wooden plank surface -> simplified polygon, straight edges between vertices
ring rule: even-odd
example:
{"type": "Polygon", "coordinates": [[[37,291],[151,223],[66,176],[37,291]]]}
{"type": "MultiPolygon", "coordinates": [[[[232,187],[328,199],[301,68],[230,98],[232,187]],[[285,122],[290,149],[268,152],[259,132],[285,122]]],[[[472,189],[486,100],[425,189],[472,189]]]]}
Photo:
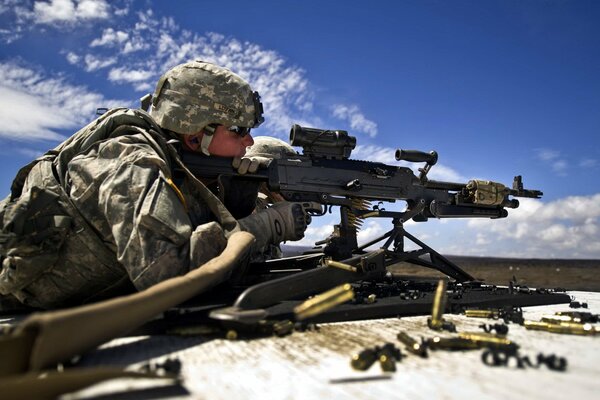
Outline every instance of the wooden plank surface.
{"type": "MultiPolygon", "coordinates": [[[[389,398],[424,399],[436,398],[521,399],[592,399],[600,396],[600,337],[587,337],[532,331],[510,323],[508,337],[520,345],[520,352],[534,360],[538,353],[554,354],[568,358],[567,372],[550,371],[546,367],[522,369],[514,367],[489,367],[481,362],[481,350],[458,352],[435,351],[425,360],[406,352],[395,373],[382,373],[377,363],[367,372],[354,371],[350,365],[351,355],[365,348],[391,342],[402,348],[396,337],[398,331],[405,331],[414,337],[431,337],[436,334],[427,327],[425,316],[340,323],[321,324],[318,331],[296,332],[288,336],[235,341],[197,336],[192,337],[162,336],[123,338],[114,340],[80,359],[80,366],[119,365],[135,369],[149,361],[153,363],[175,358],[182,362],[182,382],[180,387],[157,387],[155,382],[142,382],[124,379],[104,383],[64,397],[68,399],[97,398],[129,399],[155,397],[165,398],[248,399],[385,399],[389,398]]],[[[567,304],[524,308],[525,319],[539,320],[540,316],[571,310],[567,304]]],[[[483,322],[492,323],[496,321],[469,318],[459,315],[446,315],[446,319],[455,323],[459,331],[482,331],[478,326],[483,322]]],[[[589,303],[589,309],[583,311],[600,312],[600,293],[586,292],[570,292],[579,301],[589,303]]]]}

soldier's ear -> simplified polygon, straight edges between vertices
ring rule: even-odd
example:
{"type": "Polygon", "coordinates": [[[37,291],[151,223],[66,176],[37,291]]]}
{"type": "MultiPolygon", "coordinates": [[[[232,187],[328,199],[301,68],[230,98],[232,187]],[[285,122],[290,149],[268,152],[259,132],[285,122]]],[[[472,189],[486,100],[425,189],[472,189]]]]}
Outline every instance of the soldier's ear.
{"type": "Polygon", "coordinates": [[[187,148],[193,151],[199,151],[199,149],[201,141],[203,134],[201,131],[200,133],[192,135],[182,135],[182,139],[184,143],[187,148]]]}

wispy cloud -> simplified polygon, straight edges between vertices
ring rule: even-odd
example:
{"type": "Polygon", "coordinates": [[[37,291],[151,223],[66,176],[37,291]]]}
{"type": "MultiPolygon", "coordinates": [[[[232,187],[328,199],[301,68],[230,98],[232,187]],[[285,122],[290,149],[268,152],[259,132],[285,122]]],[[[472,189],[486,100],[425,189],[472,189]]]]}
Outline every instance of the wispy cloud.
{"type": "Polygon", "coordinates": [[[566,176],[569,166],[569,164],[566,159],[562,156],[560,152],[556,150],[545,148],[536,149],[536,154],[537,158],[549,166],[557,175],[562,176],[566,176]]]}
{"type": "Polygon", "coordinates": [[[589,158],[585,158],[587,159],[584,159],[579,162],[579,166],[583,168],[594,168],[598,166],[599,164],[598,160],[589,158]]]}
{"type": "Polygon", "coordinates": [[[25,29],[34,29],[33,17],[37,16],[48,26],[64,29],[74,28],[80,22],[91,24],[96,22],[100,32],[98,36],[90,40],[88,50],[69,49],[62,52],[69,63],[89,72],[104,73],[106,78],[116,84],[129,85],[141,95],[152,90],[161,74],[175,65],[195,59],[201,59],[227,67],[244,78],[261,94],[267,118],[259,133],[287,138],[290,126],[295,123],[321,128],[329,118],[341,119],[348,123],[354,134],[363,134],[373,138],[377,133],[377,125],[363,114],[357,105],[339,105],[333,110],[327,105],[315,105],[315,95],[303,69],[291,63],[279,53],[256,44],[213,32],[202,35],[180,28],[173,18],[158,16],[150,9],[146,9],[127,19],[119,17],[128,14],[128,1],[55,0],[50,2],[25,2],[14,12],[20,16],[16,25],[25,29]],[[97,11],[97,20],[89,20],[92,9],[97,11]],[[112,18],[104,18],[107,12],[112,18]]]}
{"type": "Polygon", "coordinates": [[[116,31],[112,28],[106,28],[103,32],[101,37],[93,40],[90,44],[90,47],[96,47],[101,46],[112,47],[117,45],[126,41],[129,37],[128,33],[118,30],[116,31]]]}
{"type": "MultiPolygon", "coordinates": [[[[424,163],[411,163],[403,161],[396,161],[395,156],[396,149],[395,148],[372,145],[357,145],[352,154],[351,158],[355,159],[376,161],[392,165],[404,166],[412,169],[414,173],[418,175],[418,168],[422,167],[424,163]]],[[[452,168],[441,164],[436,164],[430,171],[428,175],[430,179],[454,182],[468,182],[467,178],[452,168]]]]}
{"type": "Polygon", "coordinates": [[[597,168],[600,164],[599,160],[595,158],[587,156],[578,160],[573,157],[566,156],[560,151],[554,149],[544,148],[539,148],[535,150],[536,158],[539,160],[558,176],[567,176],[569,171],[577,168],[590,169],[597,168]]]}
{"type": "Polygon", "coordinates": [[[109,67],[117,62],[116,58],[106,58],[100,59],[88,53],[84,58],[85,66],[85,70],[89,72],[95,71],[101,69],[109,67]]]}
{"type": "Polygon", "coordinates": [[[372,138],[376,136],[378,132],[376,123],[366,118],[357,105],[349,105],[337,104],[332,106],[333,116],[349,123],[351,129],[367,134],[368,136],[372,138]]]}
{"type": "Polygon", "coordinates": [[[69,83],[63,76],[48,76],[42,71],[14,62],[0,63],[0,90],[3,94],[0,98],[0,137],[16,140],[60,140],[65,138],[55,131],[63,129],[77,128],[93,119],[97,106],[109,106],[126,105],[124,102],[106,99],[100,94],[90,91],[85,87],[69,83]]]}

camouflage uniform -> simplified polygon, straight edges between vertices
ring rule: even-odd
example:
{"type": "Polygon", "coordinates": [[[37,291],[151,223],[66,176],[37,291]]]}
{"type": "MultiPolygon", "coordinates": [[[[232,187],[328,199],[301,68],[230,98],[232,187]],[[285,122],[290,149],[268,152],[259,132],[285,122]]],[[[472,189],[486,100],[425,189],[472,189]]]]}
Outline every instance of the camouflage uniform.
{"type": "MultiPolygon", "coordinates": [[[[131,289],[131,283],[139,291],[162,280],[185,273],[219,254],[226,244],[225,232],[199,194],[197,187],[184,178],[179,180],[179,188],[173,181],[171,160],[148,134],[149,129],[161,130],[149,116],[137,110],[112,111],[85,127],[55,149],[50,156],[43,157],[21,171],[10,196],[0,203],[3,234],[2,269],[0,273],[0,293],[12,295],[26,305],[48,308],[83,302],[131,289]],[[127,116],[124,126],[112,126],[110,121],[116,117],[127,116]],[[12,248],[5,243],[21,235],[25,240],[12,248]],[[19,220],[19,210],[29,207],[35,210],[19,220]],[[50,198],[50,208],[36,199],[50,198]],[[61,226],[55,224],[54,220],[63,222],[61,226]]],[[[237,123],[243,126],[254,126],[248,114],[254,118],[253,94],[246,83],[234,74],[211,64],[192,62],[176,67],[159,81],[154,103],[157,118],[163,127],[181,133],[196,133],[207,123],[237,123]],[[219,90],[229,102],[204,102],[196,107],[192,104],[209,96],[191,98],[195,89],[210,96],[219,90]],[[186,77],[186,73],[199,81],[186,92],[175,86],[186,77]],[[176,97],[191,96],[187,104],[176,97]],[[200,120],[197,115],[206,116],[210,121],[200,120]],[[208,83],[201,88],[202,80],[208,83]]],[[[237,219],[249,213],[247,204],[244,210],[236,210],[237,219]]]]}
{"type": "Polygon", "coordinates": [[[220,254],[225,246],[228,235],[241,228],[257,236],[254,253],[262,252],[281,241],[299,239],[307,226],[301,206],[296,204],[278,206],[249,215],[256,206],[258,184],[225,181],[218,191],[223,203],[192,175],[174,176],[174,166],[181,162],[167,140],[176,137],[173,133],[194,134],[210,124],[256,126],[262,122],[262,109],[258,95],[238,76],[222,68],[202,62],[190,62],[174,68],[162,77],[154,94],[151,116],[140,110],[112,110],[82,129],[55,149],[21,170],[13,184],[11,196],[0,203],[2,266],[0,273],[0,294],[13,296],[26,305],[44,308],[60,307],[94,300],[135,289],[142,290],[171,277],[182,275],[220,254]],[[277,218],[278,226],[289,227],[282,232],[271,228],[277,218]]]}

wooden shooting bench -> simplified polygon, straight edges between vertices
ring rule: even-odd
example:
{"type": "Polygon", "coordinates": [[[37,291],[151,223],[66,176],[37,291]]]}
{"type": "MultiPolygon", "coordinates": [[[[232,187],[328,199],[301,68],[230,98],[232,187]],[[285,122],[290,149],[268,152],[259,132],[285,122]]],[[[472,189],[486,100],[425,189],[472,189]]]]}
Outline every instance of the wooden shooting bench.
{"type": "MultiPolygon", "coordinates": [[[[170,381],[119,379],[104,382],[62,397],[66,399],[134,399],[142,398],[247,399],[428,399],[436,398],[461,399],[597,399],[600,392],[600,337],[567,335],[527,330],[522,326],[510,322],[508,338],[520,345],[519,353],[535,361],[538,353],[566,357],[568,364],[565,372],[549,370],[546,366],[517,368],[514,362],[507,366],[490,367],[482,362],[482,350],[457,351],[431,350],[428,358],[421,358],[406,351],[396,337],[401,330],[416,338],[455,335],[447,332],[437,333],[428,328],[426,315],[350,322],[319,324],[318,329],[292,333],[288,336],[229,340],[221,336],[197,334],[188,336],[164,335],[126,337],[115,339],[84,355],[77,363],[77,367],[120,366],[136,370],[145,364],[164,364],[166,360],[180,361],[181,382],[175,385],[170,381]],[[351,356],[368,347],[381,346],[387,342],[393,343],[402,350],[403,358],[396,365],[396,372],[382,372],[377,362],[367,371],[355,371],[350,364],[351,356]]],[[[577,301],[588,303],[588,309],[573,310],[568,304],[528,307],[523,309],[525,320],[536,320],[559,311],[581,311],[600,312],[600,292],[569,292],[577,301]]],[[[455,324],[458,331],[482,331],[479,325],[497,323],[501,321],[446,314],[443,318],[455,324]]]]}

